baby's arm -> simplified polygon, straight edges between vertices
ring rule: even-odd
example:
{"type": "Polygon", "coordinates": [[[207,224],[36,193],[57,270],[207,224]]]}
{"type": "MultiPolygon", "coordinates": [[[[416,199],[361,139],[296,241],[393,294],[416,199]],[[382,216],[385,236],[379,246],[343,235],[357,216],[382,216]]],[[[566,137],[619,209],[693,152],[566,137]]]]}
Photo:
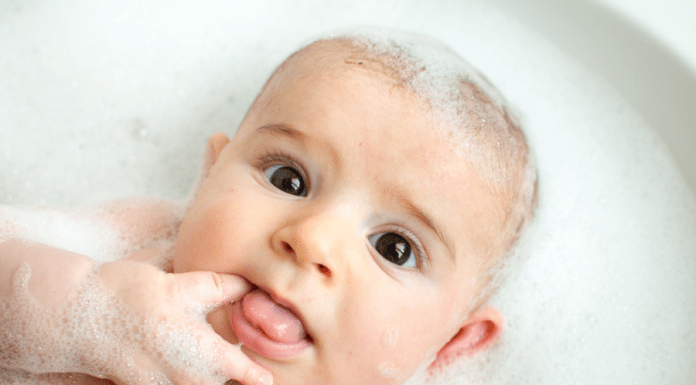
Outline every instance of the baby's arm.
{"type": "Polygon", "coordinates": [[[241,278],[205,272],[170,275],[148,264],[129,261],[121,261],[95,266],[91,259],[83,255],[40,244],[8,239],[6,235],[0,245],[0,329],[0,366],[38,373],[61,372],[78,372],[107,377],[121,383],[151,383],[164,379],[178,383],[220,383],[229,378],[254,385],[262,376],[269,384],[271,380],[266,371],[243,355],[238,348],[226,343],[205,322],[205,313],[213,307],[238,298],[249,288],[241,278]]]}

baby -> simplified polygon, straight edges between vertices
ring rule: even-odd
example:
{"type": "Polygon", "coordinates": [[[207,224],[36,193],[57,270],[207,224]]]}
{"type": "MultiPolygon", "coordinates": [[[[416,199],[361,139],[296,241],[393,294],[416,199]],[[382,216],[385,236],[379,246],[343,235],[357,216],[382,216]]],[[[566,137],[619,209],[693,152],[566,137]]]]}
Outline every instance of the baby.
{"type": "MultiPolygon", "coordinates": [[[[364,31],[319,40],[293,54],[274,72],[250,108],[233,138],[215,133],[208,142],[203,178],[179,223],[175,206],[153,201],[109,205],[101,214],[136,236],[141,249],[130,260],[149,260],[165,254],[170,275],[142,262],[124,261],[102,265],[96,277],[88,274],[92,264],[83,255],[11,240],[0,244],[5,262],[2,295],[27,287],[42,304],[52,303],[68,289],[33,288],[27,266],[40,264],[34,255],[60,254],[71,261],[68,281],[93,280],[115,293],[123,313],[146,314],[164,303],[178,311],[160,312],[157,319],[175,331],[195,330],[195,344],[180,345],[200,352],[186,370],[176,371],[173,358],[161,346],[144,348],[131,364],[143,373],[158,373],[150,377],[121,376],[89,367],[73,371],[105,376],[120,383],[177,382],[187,379],[237,380],[245,384],[268,383],[283,384],[401,384],[419,369],[433,373],[460,356],[471,355],[492,346],[503,328],[503,315],[485,303],[496,283],[496,273],[531,217],[536,197],[536,176],[522,132],[508,114],[495,90],[458,56],[431,39],[385,31],[364,31]],[[216,335],[242,349],[216,340],[200,325],[202,318],[179,316],[193,313],[204,316],[216,335]],[[210,362],[215,375],[196,377],[198,369],[210,362]],[[175,239],[171,250],[152,239],[175,239]],[[186,297],[186,306],[176,301],[186,297]]],[[[11,364],[11,355],[0,351],[0,366],[41,372],[60,371],[11,364]]],[[[77,290],[78,302],[90,292],[77,290]]],[[[88,380],[76,374],[69,381],[88,380]]]]}

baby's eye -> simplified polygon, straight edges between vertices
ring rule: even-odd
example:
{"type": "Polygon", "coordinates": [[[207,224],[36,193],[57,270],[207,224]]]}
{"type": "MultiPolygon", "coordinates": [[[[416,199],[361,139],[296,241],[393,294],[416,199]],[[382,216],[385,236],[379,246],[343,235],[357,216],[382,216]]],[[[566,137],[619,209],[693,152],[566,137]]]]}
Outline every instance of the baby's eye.
{"type": "Polygon", "coordinates": [[[297,170],[292,167],[281,165],[275,165],[268,168],[264,172],[270,183],[280,190],[288,194],[303,197],[307,196],[307,190],[306,185],[302,176],[297,170]]]}
{"type": "Polygon", "coordinates": [[[405,268],[417,268],[417,261],[411,246],[411,243],[401,235],[391,232],[386,232],[384,233],[378,233],[368,237],[369,241],[380,255],[390,262],[405,268]]]}

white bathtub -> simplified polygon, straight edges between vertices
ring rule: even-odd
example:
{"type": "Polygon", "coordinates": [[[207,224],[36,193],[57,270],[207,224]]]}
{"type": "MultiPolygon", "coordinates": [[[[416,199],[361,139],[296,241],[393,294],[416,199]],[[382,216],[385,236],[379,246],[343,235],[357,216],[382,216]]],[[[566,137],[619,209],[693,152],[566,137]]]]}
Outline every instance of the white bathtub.
{"type": "Polygon", "coordinates": [[[696,2],[685,0],[660,1],[652,0],[632,1],[620,0],[568,1],[540,0],[517,1],[511,0],[493,0],[492,2],[519,19],[554,43],[565,52],[574,57],[615,87],[640,113],[668,146],[692,191],[696,191],[696,26],[692,19],[696,16],[696,2]]]}
{"type": "MultiPolygon", "coordinates": [[[[518,264],[495,302],[507,317],[507,331],[483,368],[474,360],[463,364],[445,384],[462,384],[473,370],[488,371],[478,382],[486,384],[691,384],[696,383],[696,206],[692,191],[696,191],[696,90],[694,53],[679,37],[669,44],[670,28],[662,28],[645,16],[650,3],[607,0],[603,3],[543,0],[470,0],[301,1],[207,2],[125,0],[99,3],[87,0],[35,1],[6,0],[0,3],[0,204],[34,203],[68,205],[117,196],[146,194],[182,198],[195,176],[207,136],[218,130],[233,132],[268,73],[303,40],[315,33],[343,25],[380,24],[429,33],[444,40],[485,73],[509,99],[525,127],[540,170],[540,202],[536,223],[520,252],[527,260],[518,264]],[[648,127],[652,126],[670,149],[667,153],[648,127]],[[557,44],[559,52],[536,33],[557,44]],[[596,79],[585,67],[610,84],[596,79]]],[[[695,5],[675,2],[672,8],[690,15],[696,17],[695,5]]],[[[687,25],[686,33],[694,37],[694,27],[687,25]]]]}

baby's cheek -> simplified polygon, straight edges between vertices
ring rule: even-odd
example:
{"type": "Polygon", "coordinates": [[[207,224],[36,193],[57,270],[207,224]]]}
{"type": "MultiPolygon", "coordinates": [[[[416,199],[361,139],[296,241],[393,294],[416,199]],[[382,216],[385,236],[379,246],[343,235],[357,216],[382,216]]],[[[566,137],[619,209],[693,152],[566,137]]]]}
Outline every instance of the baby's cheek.
{"type": "Polygon", "coordinates": [[[379,377],[388,380],[398,380],[405,377],[404,371],[407,369],[404,362],[400,362],[398,353],[397,352],[397,345],[401,348],[400,339],[400,332],[401,328],[398,326],[391,326],[384,331],[381,339],[382,347],[387,354],[384,355],[385,360],[379,362],[376,372],[379,377]]]}
{"type": "Polygon", "coordinates": [[[385,350],[389,351],[393,351],[395,348],[400,336],[400,328],[397,326],[388,327],[383,334],[382,341],[385,350]]]}
{"type": "Polygon", "coordinates": [[[421,306],[414,306],[405,305],[396,311],[400,316],[392,318],[393,322],[386,324],[381,336],[381,344],[384,354],[380,359],[377,371],[379,377],[399,383],[411,377],[419,368],[423,368],[433,360],[437,352],[451,337],[445,326],[452,317],[451,312],[437,305],[437,301],[420,301],[421,306]]]}
{"type": "Polygon", "coordinates": [[[192,215],[184,220],[181,227],[176,241],[174,253],[173,266],[175,273],[181,273],[201,269],[196,268],[200,260],[200,256],[206,255],[206,242],[202,242],[204,239],[205,230],[201,224],[201,220],[192,215]]]}
{"type": "Polygon", "coordinates": [[[375,355],[374,370],[379,383],[388,384],[395,384],[403,382],[411,376],[423,361],[425,345],[423,339],[406,325],[391,324],[383,330],[380,340],[380,353],[375,355]]]}
{"type": "Polygon", "coordinates": [[[221,271],[225,257],[229,255],[234,241],[230,238],[234,233],[230,227],[232,213],[229,213],[227,208],[222,205],[217,205],[195,212],[184,220],[176,245],[174,266],[177,273],[196,270],[221,271]]]}

